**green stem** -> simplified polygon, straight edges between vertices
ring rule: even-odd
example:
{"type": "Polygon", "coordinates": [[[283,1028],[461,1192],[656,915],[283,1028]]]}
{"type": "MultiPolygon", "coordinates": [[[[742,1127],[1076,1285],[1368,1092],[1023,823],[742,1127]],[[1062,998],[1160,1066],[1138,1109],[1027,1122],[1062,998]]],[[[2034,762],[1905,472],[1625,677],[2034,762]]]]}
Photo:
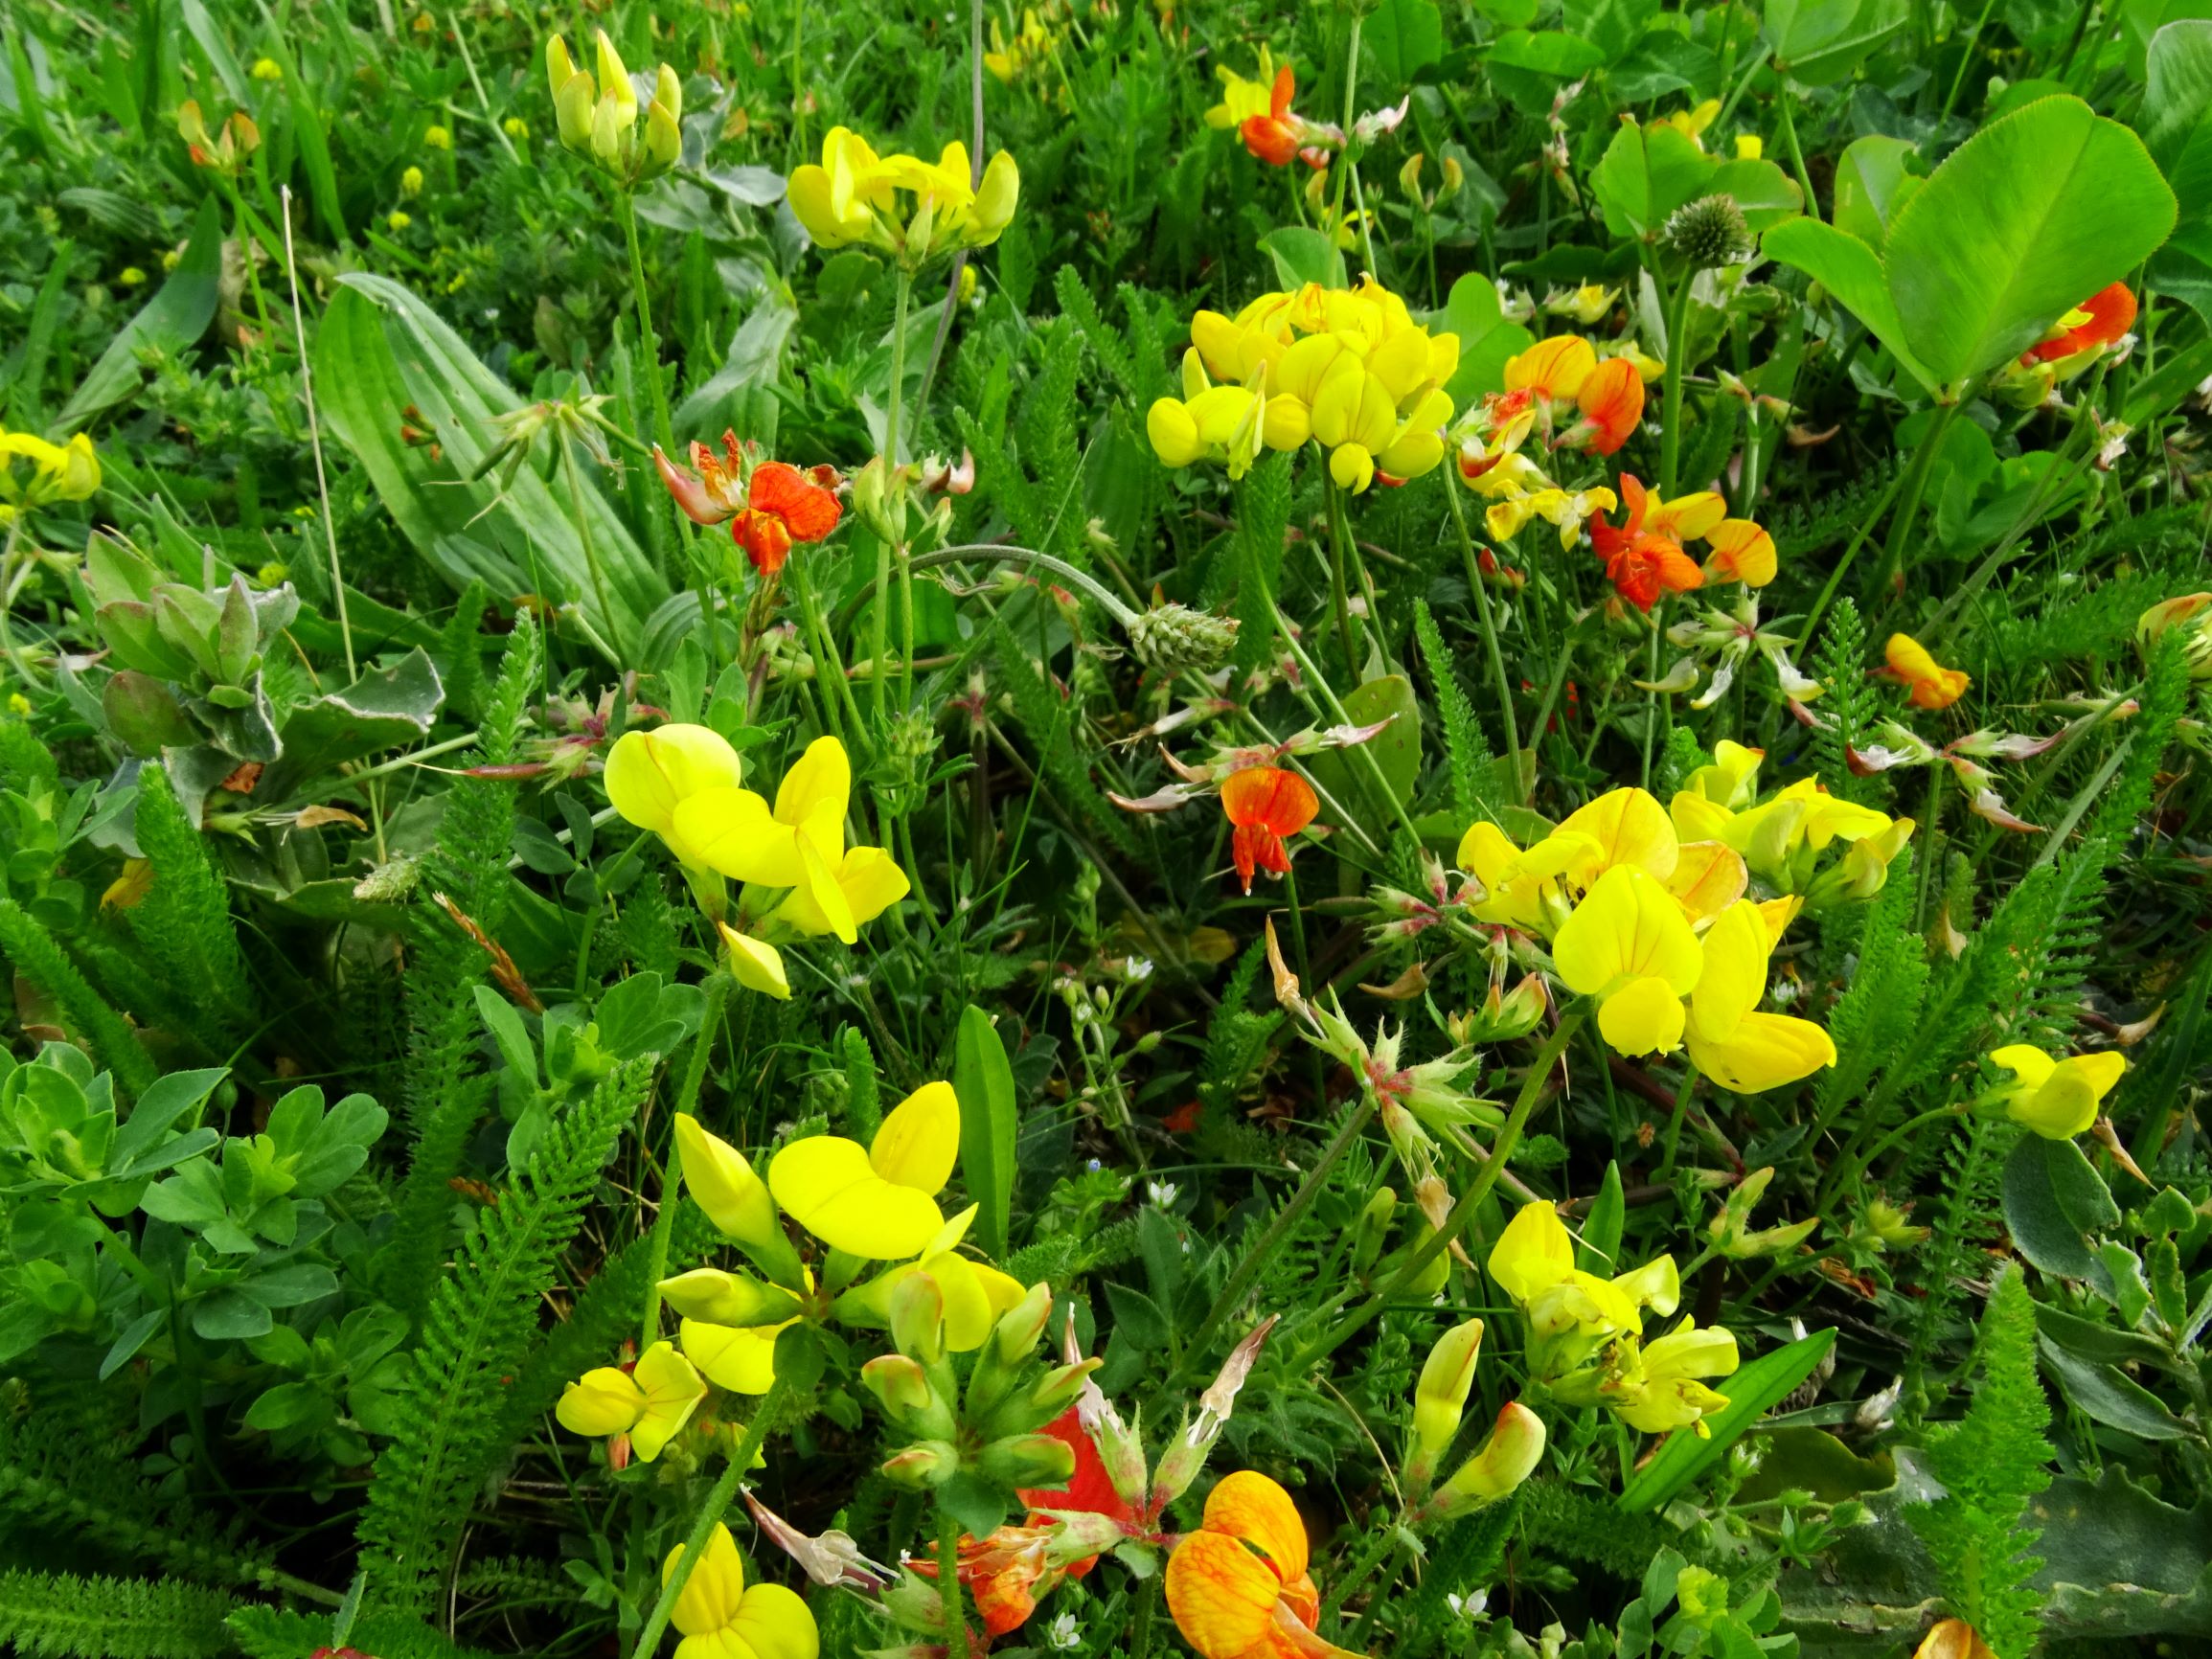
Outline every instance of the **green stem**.
{"type": "Polygon", "coordinates": [[[958,1575],[958,1542],[962,1530],[958,1521],[947,1511],[941,1510],[938,1547],[938,1579],[946,1629],[948,1659],[968,1659],[969,1648],[958,1575]]]}
{"type": "MultiPolygon", "coordinates": [[[[895,550],[898,556],[904,614],[904,653],[910,664],[912,652],[911,559],[907,550],[884,539],[879,545],[875,588],[871,670],[875,716],[879,728],[886,720],[887,602],[895,550]]],[[[885,422],[884,466],[886,487],[897,493],[907,316],[912,274],[901,264],[896,276],[895,322],[891,349],[891,374],[885,422]]],[[[893,508],[893,527],[903,534],[903,513],[893,508]]],[[[911,666],[902,670],[910,687],[911,666]]]]}
{"type": "Polygon", "coordinates": [[[1963,406],[1963,400],[1937,405],[1935,414],[1917,445],[1890,520],[1882,556],[1874,585],[1876,600],[1884,600],[1901,569],[1904,546],[1917,520],[1934,461],[1941,449],[1950,425],[1963,406]]]}
{"type": "Polygon", "coordinates": [[[776,1414],[780,1412],[788,1393],[787,1380],[779,1375],[760,1400],[737,1449],[712,1488],[685,1541],[681,1555],[669,1573],[632,1653],[632,1659],[651,1659],[673,1615],[673,1609],[717,1525],[730,1506],[776,1414]]]}
{"type": "Polygon", "coordinates": [[[1448,455],[1448,465],[1441,472],[1470,584],[1474,593],[1478,623],[1484,639],[1485,652],[1498,702],[1515,789],[1517,794],[1524,789],[1521,751],[1509,677],[1505,670],[1491,601],[1453,477],[1457,469],[1448,455]]]}
{"type": "Polygon", "coordinates": [[[1346,534],[1342,515],[1341,493],[1333,478],[1326,485],[1331,548],[1330,572],[1332,602],[1348,672],[1357,681],[1359,672],[1358,633],[1350,611],[1348,595],[1346,534]]]}
{"type": "Polygon", "coordinates": [[[1935,124],[1935,133],[1940,134],[1954,107],[1977,51],[1979,37],[1994,7],[1994,0],[1983,0],[1982,9],[1963,50],[1961,59],[1935,124]]]}
{"type": "Polygon", "coordinates": [[[1699,1075],[1694,1065],[1685,1065],[1683,1078],[1676,1094],[1664,1138],[1663,1157],[1655,1177],[1656,1182],[1663,1185],[1670,1179],[1676,1167],[1681,1128],[1699,1075]]]}
{"type": "MultiPolygon", "coordinates": [[[[1335,723],[1349,727],[1355,723],[1296,638],[1278,602],[1270,602],[1280,636],[1299,666],[1309,685],[1321,697],[1335,723]]],[[[1391,789],[1367,743],[1350,745],[1349,752],[1357,756],[1378,797],[1393,810],[1399,825],[1408,837],[1410,849],[1419,850],[1421,837],[1399,796],[1391,789]]]]}
{"type": "Polygon", "coordinates": [[[587,506],[573,454],[574,443],[567,435],[557,428],[555,440],[559,445],[563,472],[575,523],[594,592],[610,643],[614,640],[616,621],[598,553],[589,532],[587,506]]]}
{"type": "Polygon", "coordinates": [[[1300,1355],[1289,1369],[1289,1375],[1300,1376],[1334,1352],[1371,1322],[1392,1300],[1402,1297],[1421,1274],[1454,1241],[1504,1170],[1553,1068],[1586,1016],[1581,1005],[1566,1009],[1528,1073],[1507,1120],[1494,1140],[1484,1164],[1437,1230],[1412,1253],[1390,1283],[1341,1321],[1316,1345],[1300,1355]]]}
{"type": "MultiPolygon", "coordinates": [[[[653,1225],[650,1254],[650,1265],[642,1320],[641,1353],[660,1339],[661,1282],[666,1273],[673,1219],[680,1206],[681,1153],[672,1132],[669,1151],[662,1177],[660,1201],[653,1225]]],[[[718,969],[704,983],[705,1006],[674,1109],[677,1115],[694,1113],[702,1088],[718,1027],[721,1020],[732,980],[718,969]]]]}
{"type": "Polygon", "coordinates": [[[1826,1214],[1836,1200],[1857,1188],[1862,1175],[1884,1152],[1920,1130],[1944,1119],[1961,1117],[1968,1108],[1964,1105],[1947,1103],[1915,1116],[1873,1144],[1863,1154],[1847,1154],[1845,1159],[1830,1173],[1814,1205],[1814,1214],[1826,1214]]]}
{"type": "Polygon", "coordinates": [[[821,694],[825,713],[835,736],[850,748],[856,739],[862,723],[847,672],[812,586],[807,559],[803,556],[789,564],[801,612],[807,625],[816,663],[816,682],[824,688],[821,694]]]}
{"type": "Polygon", "coordinates": [[[1663,374],[1662,456],[1659,493],[1663,501],[1674,497],[1678,482],[1683,377],[1686,367],[1686,321],[1690,293],[1697,273],[1686,273],[1668,300],[1666,357],[1663,374]]]}
{"type": "Polygon", "coordinates": [[[1897,494],[1903,482],[1901,475],[1892,479],[1857,529],[1809,613],[1799,631],[1806,648],[1811,649],[1814,642],[1817,625],[1850,566],[1897,494]]]}
{"type": "Polygon", "coordinates": [[[1817,198],[1803,157],[1793,119],[1793,99],[1787,74],[1780,77],[1780,93],[1777,102],[1779,107],[1781,130],[1803,197],[1803,212],[1816,219],[1819,216],[1817,198]]]}
{"type": "MultiPolygon", "coordinates": [[[[657,334],[653,326],[633,197],[628,190],[617,187],[626,239],[641,355],[650,390],[656,441],[673,460],[676,454],[671,408],[662,371],[657,334]]],[[[708,565],[698,553],[688,519],[676,513],[677,530],[692,575],[710,657],[719,657],[718,625],[713,603],[708,565]]]]}

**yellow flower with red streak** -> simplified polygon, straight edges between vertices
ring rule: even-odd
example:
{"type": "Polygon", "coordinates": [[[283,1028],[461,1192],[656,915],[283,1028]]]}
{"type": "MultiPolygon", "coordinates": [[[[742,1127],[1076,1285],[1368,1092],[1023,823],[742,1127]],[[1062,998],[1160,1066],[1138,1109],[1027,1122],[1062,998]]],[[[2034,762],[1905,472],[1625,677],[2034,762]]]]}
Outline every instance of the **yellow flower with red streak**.
{"type": "Polygon", "coordinates": [[[1644,380],[1633,359],[1618,356],[1600,358],[1592,342],[1577,334],[1549,337],[1508,360],[1504,370],[1505,391],[1499,401],[1507,408],[1526,406],[1538,411],[1556,447],[1575,448],[1602,456],[1615,453],[1638,426],[1645,404],[1644,380]]]}
{"type": "Polygon", "coordinates": [[[1601,519],[1590,525],[1593,544],[1618,592],[1640,609],[1649,610],[1662,592],[1689,592],[1712,580],[1737,580],[1756,589],[1772,580],[1777,569],[1776,550],[1770,534],[1751,520],[1728,517],[1725,500],[1714,491],[1699,491],[1664,502],[1631,474],[1622,473],[1619,481],[1629,515],[1620,527],[1601,519]],[[1702,539],[1712,549],[1702,568],[1685,552],[1686,542],[1702,539]]]}
{"type": "Polygon", "coordinates": [[[1909,688],[1909,701],[1916,707],[1936,712],[1956,703],[1971,682],[1965,670],[1944,668],[1924,646],[1910,636],[1901,632],[1890,635],[1884,652],[1888,674],[1909,688]]]}
{"type": "Polygon", "coordinates": [[[1276,875],[1288,875],[1291,867],[1287,839],[1310,826],[1318,810],[1318,800],[1311,784],[1296,772],[1270,766],[1242,768],[1224,781],[1220,789],[1224,812],[1233,828],[1232,856],[1245,894],[1249,895],[1255,871],[1263,869],[1276,875]]]}
{"type": "Polygon", "coordinates": [[[1224,87],[1222,102],[1205,111],[1205,120],[1211,127],[1236,130],[1248,152],[1268,165],[1281,167],[1302,157],[1317,170],[1328,167],[1327,146],[1335,141],[1334,130],[1307,121],[1294,112],[1295,76],[1291,64],[1275,65],[1267,47],[1261,47],[1257,79],[1247,80],[1222,64],[1216,71],[1224,87]]]}
{"type": "Polygon", "coordinates": [[[1271,1478],[1245,1469],[1224,1477],[1208,1496],[1200,1529],[1184,1535],[1170,1558],[1165,1576],[1166,1599],[1180,1633],[1202,1659],[1323,1659],[1347,1652],[1316,1635],[1321,1597],[1309,1572],[1310,1547],[1305,1526],[1288,1493],[1271,1478]]]}

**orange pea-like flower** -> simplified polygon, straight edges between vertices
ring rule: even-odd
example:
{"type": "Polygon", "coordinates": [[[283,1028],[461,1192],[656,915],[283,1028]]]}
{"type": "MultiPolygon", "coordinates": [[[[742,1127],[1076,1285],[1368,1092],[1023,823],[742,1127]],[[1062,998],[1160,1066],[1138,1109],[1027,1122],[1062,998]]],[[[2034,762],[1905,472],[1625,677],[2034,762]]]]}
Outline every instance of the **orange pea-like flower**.
{"type": "MultiPolygon", "coordinates": [[[[1286,166],[1298,157],[1307,141],[1307,124],[1290,110],[1295,89],[1293,67],[1286,63],[1277,72],[1271,88],[1269,112],[1246,117],[1239,130],[1247,150],[1258,159],[1273,166],[1286,166]]],[[[1326,167],[1326,158],[1316,161],[1309,157],[1310,166],[1326,167]]]]}
{"type": "Polygon", "coordinates": [[[1165,1595],[1180,1633],[1202,1659],[1322,1659],[1346,1652],[1314,1634],[1321,1598],[1309,1573],[1309,1544],[1304,1525],[1288,1491],[1266,1476],[1248,1470],[1229,1474],[1209,1493],[1200,1529],[1184,1536],[1171,1557],[1165,1575],[1165,1595]]]}
{"type": "Polygon", "coordinates": [[[2081,304],[2076,312],[2084,319],[2060,329],[2023,353],[2022,361],[2030,363],[2056,361],[2115,343],[2127,334],[2137,317],[2138,301],[2125,284],[2116,282],[2081,304]]]}
{"type": "Polygon", "coordinates": [[[1318,809],[1318,800],[1311,786],[1297,773],[1270,766],[1252,766],[1234,773],[1221,784],[1221,801],[1233,829],[1232,851],[1236,870],[1248,896],[1256,868],[1280,875],[1290,873],[1290,857],[1285,839],[1311,825],[1318,809]]]}
{"type": "Polygon", "coordinates": [[[1548,399],[1570,399],[1578,398],[1585,381],[1597,368],[1596,352],[1588,340],[1575,334],[1548,337],[1508,360],[1503,371],[1506,393],[1530,392],[1548,399]]]}
{"type": "Polygon", "coordinates": [[[1927,648],[1907,634],[1894,633],[1885,644],[1885,659],[1889,674],[1910,688],[1909,701],[1918,708],[1939,711],[1956,702],[1971,682],[1965,670],[1941,667],[1927,648]]]}
{"type": "Polygon", "coordinates": [[[1708,534],[1706,540],[1713,551],[1705,562],[1704,575],[1712,580],[1737,580],[1753,588],[1765,587],[1773,580],[1778,568],[1777,549],[1770,534],[1752,520],[1732,518],[1722,521],[1708,534]]]}
{"type": "Polygon", "coordinates": [[[1633,362],[1626,357],[1614,357],[1603,360],[1583,378],[1575,396],[1583,419],[1562,443],[1604,457],[1617,452],[1640,424],[1645,405],[1644,382],[1633,362]]]}
{"type": "Polygon", "coordinates": [[[755,469],[750,482],[747,507],[732,520],[732,535],[764,579],[778,575],[794,543],[817,543],[828,537],[839,521],[841,511],[834,491],[835,470],[821,466],[805,472],[783,462],[767,462],[755,469]]]}
{"type": "MultiPolygon", "coordinates": [[[[1620,474],[1621,497],[1628,510],[1625,523],[1617,528],[1602,516],[1591,518],[1588,527],[1596,553],[1606,561],[1607,575],[1623,598],[1648,612],[1662,592],[1686,592],[1703,585],[1704,574],[1688,556],[1675,534],[1646,529],[1647,514],[1653,511],[1653,499],[1635,475],[1620,474]]],[[[1680,514],[1662,511],[1660,517],[1670,524],[1680,514]]]]}

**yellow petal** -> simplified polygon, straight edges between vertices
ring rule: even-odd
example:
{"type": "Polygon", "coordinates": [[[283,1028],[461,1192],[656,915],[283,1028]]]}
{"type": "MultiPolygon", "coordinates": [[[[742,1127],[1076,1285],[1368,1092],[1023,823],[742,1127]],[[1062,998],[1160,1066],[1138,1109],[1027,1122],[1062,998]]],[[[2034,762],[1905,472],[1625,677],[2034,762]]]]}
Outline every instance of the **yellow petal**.
{"type": "Polygon", "coordinates": [[[1531,1200],[1516,1213],[1492,1250],[1487,1265],[1491,1277],[1512,1300],[1525,1305],[1542,1290],[1568,1280],[1574,1271],[1573,1239],[1549,1201],[1531,1200]]]}
{"type": "Polygon", "coordinates": [[[1601,1034],[1616,1052],[1629,1056],[1672,1052],[1681,1044],[1685,1016],[1680,997],[1664,979],[1647,976],[1633,979],[1605,999],[1599,1009],[1598,1023],[1601,1034]]]}
{"type": "Polygon", "coordinates": [[[1228,1475],[1215,1486],[1205,1504],[1203,1525],[1207,1532],[1227,1534],[1260,1550],[1285,1582],[1303,1578],[1309,1565],[1309,1544],[1303,1522],[1288,1492],[1273,1480],[1253,1470],[1239,1470],[1228,1475]]]}
{"type": "Polygon", "coordinates": [[[789,1000],[790,990],[780,954],[772,945],[733,929],[718,920],[716,925],[730,952],[730,966],[734,977],[742,988],[767,995],[777,1000],[789,1000]]]}
{"type": "Polygon", "coordinates": [[[832,822],[841,827],[848,811],[851,784],[851,764],[842,744],[835,738],[826,737],[815,739],[782,780],[777,794],[774,815],[779,822],[796,829],[826,811],[832,822]]]}
{"type": "Polygon", "coordinates": [[[1209,1530],[1187,1534],[1174,1551],[1165,1572],[1165,1597],[1179,1632],[1202,1659],[1266,1659],[1294,1650],[1273,1645],[1274,1620],[1283,1586],[1275,1571],[1238,1539],[1209,1530]]]}
{"type": "Polygon", "coordinates": [[[2041,1085],[2055,1070],[2058,1062],[2051,1057],[2031,1045],[2017,1044],[2006,1046],[1993,1052],[1989,1057],[1994,1063],[2016,1074],[2019,1082],[2032,1089],[2041,1085]]]}
{"type": "Polygon", "coordinates": [[[1748,871],[1742,855],[1719,841],[1698,841],[1681,846],[1679,862],[1665,883],[1693,920],[1702,920],[1717,915],[1741,898],[1748,885],[1748,871]]]}
{"type": "Polygon", "coordinates": [[[943,1224],[943,1216],[929,1195],[916,1189],[887,1180],[871,1166],[868,1153],[854,1141],[825,1135],[797,1142],[779,1152],[770,1167],[768,1185],[783,1209],[826,1243],[858,1257],[873,1260],[900,1260],[917,1255],[943,1224]]]}
{"type": "Polygon", "coordinates": [[[1602,870],[1624,865],[1636,867],[1662,880],[1673,875],[1679,854],[1676,830],[1656,800],[1639,787],[1611,790],[1572,814],[1559,826],[1562,832],[1586,834],[1599,845],[1602,870]]]}
{"type": "Polygon", "coordinates": [[[943,1190],[952,1171],[960,1148],[961,1121],[958,1096],[949,1082],[932,1081],[913,1093],[886,1116],[872,1143],[868,1158],[876,1173],[885,1180],[931,1196],[943,1190]]]}
{"type": "Polygon", "coordinates": [[[1707,1041],[1724,1040],[1756,1007],[1765,993],[1769,951],[1767,925],[1756,902],[1739,900],[1722,913],[1708,930],[1702,942],[1703,968],[1691,1001],[1691,1017],[1697,1033],[1707,1041]]]}
{"type": "Polygon", "coordinates": [[[644,1396],[645,1406],[631,1431],[632,1445],[641,1461],[653,1462],[669,1441],[680,1432],[707,1390],[694,1366],[669,1343],[657,1341],[638,1359],[632,1376],[644,1396]]]}
{"type": "Polygon", "coordinates": [[[688,852],[689,860],[734,879],[773,887],[796,887],[804,872],[793,828],[774,820],[765,800],[754,791],[733,787],[706,788],[679,802],[673,812],[674,838],[688,852]]]}
{"type": "Polygon", "coordinates": [[[1696,985],[1702,963],[1698,942],[1674,897],[1642,869],[1617,866],[1601,876],[1559,931],[1553,946],[1553,960],[1564,983],[1581,994],[1604,993],[1618,981],[1647,977],[1662,980],[1676,995],[1685,994],[1696,985]]]}
{"type": "MultiPolygon", "coordinates": [[[[745,1590],[742,1559],[726,1526],[718,1521],[708,1537],[700,1558],[688,1578],[672,1611],[672,1624],[686,1636],[707,1636],[725,1630],[737,1618],[745,1590]]],[[[672,1578],[685,1552],[681,1543],[666,1557],[661,1577],[664,1584],[672,1578]]]]}
{"type": "Polygon", "coordinates": [[[735,1328],[687,1318],[679,1323],[679,1337],[685,1353],[718,1388],[752,1396],[765,1395],[774,1379],[773,1354],[778,1334],[791,1322],[760,1328],[735,1328]]]}
{"type": "Polygon", "coordinates": [[[644,1395],[627,1374],[616,1368],[606,1367],[587,1372],[582,1379],[567,1384],[555,1409],[556,1420],[569,1431],[594,1439],[627,1431],[636,1422],[645,1406],[644,1395]]]}
{"type": "Polygon", "coordinates": [[[1723,1040],[1705,1040],[1693,1029],[1687,1041],[1691,1059],[1700,1073],[1721,1087],[1736,1093],[1755,1093],[1793,1082],[1836,1060],[1833,1041],[1822,1028],[1807,1020],[1773,1013],[1754,1012],[1745,1015],[1723,1040]]]}
{"type": "Polygon", "coordinates": [[[606,757],[604,779],[610,803],[627,822],[665,835],[670,830],[677,804],[706,789],[737,786],[741,777],[741,761],[729,742],[708,727],[676,723],[651,731],[634,730],[624,734],[606,757]]]}
{"type": "Polygon", "coordinates": [[[684,1187],[720,1231],[733,1239],[764,1246],[782,1238],[774,1203],[767,1190],[740,1151],[704,1129],[691,1114],[677,1113],[674,1123],[674,1135],[681,1161],[684,1187]]]}

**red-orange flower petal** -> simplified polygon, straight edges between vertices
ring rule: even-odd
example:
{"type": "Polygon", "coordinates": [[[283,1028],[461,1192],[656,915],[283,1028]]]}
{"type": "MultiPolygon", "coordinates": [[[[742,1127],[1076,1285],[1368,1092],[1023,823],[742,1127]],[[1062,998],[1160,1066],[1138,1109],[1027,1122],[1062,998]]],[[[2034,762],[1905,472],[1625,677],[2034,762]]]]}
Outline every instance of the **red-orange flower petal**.
{"type": "Polygon", "coordinates": [[[2053,361],[2113,343],[2125,336],[2137,319],[2138,302],[2124,283],[2114,283],[2081,304],[2079,308],[2089,313],[2087,321],[2039,343],[2022,355],[2025,362],[2053,361]]]}
{"type": "Polygon", "coordinates": [[[1221,785],[1221,801],[1231,825],[1262,827],[1280,836],[1295,833],[1311,823],[1318,809],[1318,798],[1305,779],[1293,771],[1270,766],[1253,766],[1231,775],[1221,785]]]}
{"type": "Polygon", "coordinates": [[[1584,419],[1582,444],[1593,453],[1607,457],[1616,452],[1638,427],[1645,406],[1644,383],[1632,361],[1619,357],[1604,359],[1583,381],[1576,398],[1584,419]]]}
{"type": "Polygon", "coordinates": [[[794,466],[779,462],[766,462],[756,469],[750,482],[749,504],[754,511],[772,513],[782,519],[793,541],[811,544],[824,540],[835,528],[842,513],[835,495],[794,466]]]}
{"type": "Polygon", "coordinates": [[[748,508],[731,521],[733,540],[743,549],[756,571],[764,578],[773,577],[781,571],[792,544],[792,538],[783,519],[777,514],[748,508]]]}

